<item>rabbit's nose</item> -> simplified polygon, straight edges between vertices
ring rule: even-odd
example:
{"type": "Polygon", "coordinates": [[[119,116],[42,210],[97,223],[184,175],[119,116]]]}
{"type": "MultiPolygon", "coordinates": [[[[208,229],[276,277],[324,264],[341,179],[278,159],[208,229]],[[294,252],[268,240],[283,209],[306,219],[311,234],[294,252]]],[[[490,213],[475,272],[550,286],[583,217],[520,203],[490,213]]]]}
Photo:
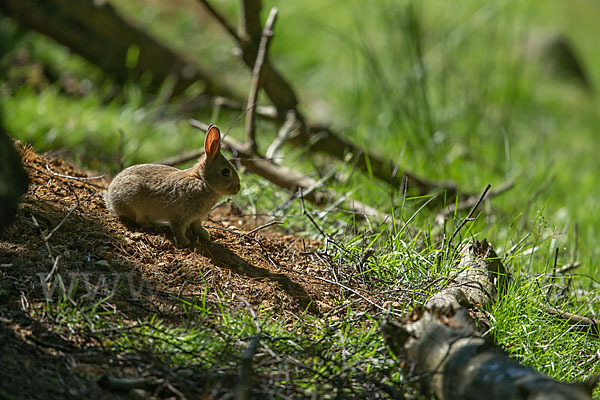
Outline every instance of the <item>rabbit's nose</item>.
{"type": "Polygon", "coordinates": [[[238,193],[241,187],[240,183],[238,182],[235,183],[231,185],[231,190],[232,194],[234,194],[238,193]]]}

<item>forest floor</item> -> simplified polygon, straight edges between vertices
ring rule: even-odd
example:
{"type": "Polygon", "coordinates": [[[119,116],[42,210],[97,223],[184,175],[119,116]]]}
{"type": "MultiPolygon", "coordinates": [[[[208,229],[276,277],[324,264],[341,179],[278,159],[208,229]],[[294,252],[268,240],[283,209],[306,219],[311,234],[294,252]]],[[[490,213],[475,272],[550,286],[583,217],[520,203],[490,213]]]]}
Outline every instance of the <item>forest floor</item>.
{"type": "MultiPolygon", "coordinates": [[[[0,356],[6,386],[0,389],[3,398],[49,398],[46,396],[109,398],[135,390],[166,386],[136,381],[114,382],[106,377],[141,379],[141,369],[131,366],[151,355],[130,356],[103,350],[105,339],[97,336],[105,331],[95,328],[94,321],[88,320],[88,330],[75,327],[61,331],[52,328],[62,318],[59,303],[64,302],[76,309],[85,301],[96,305],[99,312],[117,316],[123,327],[155,317],[182,325],[192,309],[206,306],[207,299],[225,301],[229,306],[274,312],[290,322],[306,313],[333,321],[343,316],[347,305],[338,301],[341,288],[319,259],[318,243],[281,232],[268,221],[246,216],[233,203],[225,202],[213,210],[205,222],[213,241],[183,249],[175,247],[168,229],[155,228],[143,232],[125,225],[105,208],[102,197],[107,184],[107,179],[86,179],[93,175],[59,159],[38,154],[31,148],[17,143],[31,181],[14,224],[0,233],[0,298],[4,351],[0,356]],[[57,313],[45,313],[50,305],[57,313]]],[[[372,308],[367,295],[350,296],[364,312],[372,308]]]]}

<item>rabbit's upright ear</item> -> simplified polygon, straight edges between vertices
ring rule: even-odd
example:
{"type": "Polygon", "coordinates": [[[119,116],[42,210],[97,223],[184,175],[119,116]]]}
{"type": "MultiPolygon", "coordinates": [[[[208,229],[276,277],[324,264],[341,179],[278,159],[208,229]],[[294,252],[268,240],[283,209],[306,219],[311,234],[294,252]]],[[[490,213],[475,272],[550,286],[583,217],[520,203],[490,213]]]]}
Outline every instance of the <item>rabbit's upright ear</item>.
{"type": "Polygon", "coordinates": [[[205,147],[205,152],[208,158],[212,159],[219,153],[221,137],[219,128],[214,125],[210,125],[208,129],[204,147],[205,147]]]}

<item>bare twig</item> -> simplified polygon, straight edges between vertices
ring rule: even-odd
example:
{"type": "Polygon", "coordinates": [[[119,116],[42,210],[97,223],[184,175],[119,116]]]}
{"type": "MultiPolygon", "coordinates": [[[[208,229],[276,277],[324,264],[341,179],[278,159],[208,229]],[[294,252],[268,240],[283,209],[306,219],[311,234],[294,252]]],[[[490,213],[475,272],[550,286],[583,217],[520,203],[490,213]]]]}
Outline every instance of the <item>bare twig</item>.
{"type": "Polygon", "coordinates": [[[265,156],[267,159],[271,159],[275,158],[281,147],[289,138],[292,133],[298,128],[298,122],[295,111],[291,110],[286,113],[285,121],[279,130],[275,139],[266,151],[265,156]]]}
{"type": "Polygon", "coordinates": [[[59,266],[60,255],[58,255],[55,259],[51,270],[48,274],[44,279],[44,280],[46,283],[50,282],[54,275],[58,272],[59,266]]]}
{"type": "Polygon", "coordinates": [[[580,261],[576,261],[571,263],[563,265],[562,267],[558,268],[555,270],[557,275],[565,274],[566,273],[572,271],[572,270],[577,268],[582,265],[580,261]]]}
{"type": "MultiPolygon", "coordinates": [[[[277,122],[283,122],[286,114],[289,110],[294,110],[301,128],[300,133],[289,138],[290,143],[296,146],[307,146],[316,151],[327,154],[345,162],[348,154],[354,154],[357,159],[356,164],[363,172],[367,172],[391,185],[399,185],[404,183],[410,188],[414,188],[422,195],[437,191],[446,191],[448,197],[454,197],[458,190],[454,182],[443,182],[428,180],[402,168],[390,160],[385,159],[371,152],[365,152],[357,146],[326,127],[308,123],[305,117],[298,111],[298,101],[295,91],[287,80],[267,59],[264,64],[262,74],[264,90],[276,108],[276,113],[270,113],[269,117],[277,116],[277,122]]],[[[241,48],[244,61],[250,68],[254,67],[259,44],[252,41],[250,37],[251,31],[243,37],[237,34],[233,30],[221,16],[212,9],[206,0],[198,0],[219,22],[231,35],[241,48]]],[[[247,29],[256,30],[257,15],[261,9],[259,0],[244,0],[244,5],[243,15],[247,29]]]]}
{"type": "MultiPolygon", "coordinates": [[[[276,122],[280,120],[280,116],[277,109],[272,106],[259,105],[255,105],[254,108],[255,115],[269,121],[276,122]]],[[[243,102],[237,100],[219,96],[213,98],[213,103],[216,105],[214,106],[223,107],[230,110],[237,111],[245,111],[243,102]]]]}
{"type": "Polygon", "coordinates": [[[517,251],[523,242],[529,238],[530,234],[530,232],[529,232],[521,239],[520,239],[518,243],[517,243],[509,249],[505,256],[506,259],[508,259],[513,253],[517,251]]]}
{"type": "Polygon", "coordinates": [[[270,221],[269,223],[262,225],[252,230],[247,233],[249,235],[266,228],[275,225],[279,225],[283,223],[283,222],[275,220],[274,221],[270,221]]]}
{"type": "Polygon", "coordinates": [[[267,54],[271,39],[274,34],[273,30],[277,15],[277,8],[272,8],[263,30],[256,58],[253,69],[251,86],[248,98],[247,107],[249,110],[246,116],[246,122],[245,126],[246,136],[246,145],[252,152],[256,152],[257,147],[255,135],[255,119],[254,108],[257,102],[258,93],[263,81],[263,67],[267,54]]]}
{"type": "MultiPolygon", "coordinates": [[[[296,109],[298,102],[296,95],[288,81],[278,72],[267,59],[264,65],[264,84],[263,86],[269,97],[277,108],[283,110],[296,109]]],[[[198,0],[205,8],[208,12],[212,14],[215,18],[237,43],[242,52],[242,57],[245,63],[248,67],[253,68],[258,50],[259,43],[254,41],[247,35],[240,36],[215,9],[211,7],[207,0],[198,0]]],[[[244,4],[243,16],[246,20],[246,26],[253,25],[252,29],[256,29],[251,21],[256,21],[260,20],[258,15],[261,9],[259,0],[250,1],[246,0],[244,4]]]]}
{"type": "MultiPolygon", "coordinates": [[[[269,160],[259,157],[249,152],[246,147],[230,137],[225,137],[222,144],[234,153],[238,155],[240,161],[249,171],[258,175],[268,180],[282,188],[295,192],[302,189],[305,194],[305,199],[317,205],[322,205],[332,201],[338,197],[337,191],[321,187],[323,182],[317,181],[285,166],[276,164],[269,160]]],[[[390,221],[392,217],[360,202],[347,200],[345,203],[348,209],[359,215],[370,215],[382,221],[390,221]]]]}
{"type": "Polygon", "coordinates": [[[53,263],[56,261],[52,254],[52,250],[50,244],[49,244],[47,236],[42,228],[39,224],[35,216],[31,215],[32,220],[35,226],[39,229],[40,233],[41,236],[44,241],[46,248],[48,252],[48,255],[50,259],[53,263]]]}
{"type": "Polygon", "coordinates": [[[471,220],[472,216],[479,205],[483,200],[491,187],[491,186],[492,185],[488,184],[481,195],[477,201],[473,206],[467,216],[463,219],[461,223],[455,230],[448,242],[448,246],[449,248],[453,240],[458,233],[464,226],[467,222],[471,220]]]}
{"type": "Polygon", "coordinates": [[[46,167],[47,171],[51,173],[52,175],[68,179],[82,181],[103,179],[106,176],[102,175],[90,177],[78,177],[60,174],[55,172],[51,170],[48,163],[46,163],[46,167]]]}
{"type": "MultiPolygon", "coordinates": [[[[454,213],[454,212],[463,211],[471,208],[478,200],[480,196],[472,196],[467,199],[463,201],[460,201],[454,204],[450,204],[441,211],[439,215],[443,216],[444,218],[454,213]]],[[[488,200],[492,198],[502,194],[514,187],[514,183],[512,180],[501,185],[497,188],[489,191],[486,200],[488,200]]]]}
{"type": "Polygon", "coordinates": [[[576,325],[580,330],[596,335],[600,335],[600,321],[595,319],[571,313],[560,309],[555,307],[547,307],[546,312],[551,315],[555,316],[562,320],[571,325],[576,325]]]}
{"type": "Polygon", "coordinates": [[[78,204],[67,213],[56,227],[53,228],[47,236],[45,236],[44,240],[49,240],[52,236],[65,222],[72,213],[78,209],[81,205],[85,203],[95,195],[97,193],[94,191],[89,195],[82,201],[78,202],[78,204]]]}

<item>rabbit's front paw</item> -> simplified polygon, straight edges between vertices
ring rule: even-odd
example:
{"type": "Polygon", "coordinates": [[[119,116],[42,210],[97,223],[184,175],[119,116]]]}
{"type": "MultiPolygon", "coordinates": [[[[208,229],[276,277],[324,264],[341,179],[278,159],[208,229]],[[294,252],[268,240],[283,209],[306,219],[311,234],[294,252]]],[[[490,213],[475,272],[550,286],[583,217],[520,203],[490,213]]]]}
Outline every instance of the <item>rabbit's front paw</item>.
{"type": "Polygon", "coordinates": [[[176,236],[174,237],[175,241],[175,246],[178,247],[182,248],[186,247],[190,247],[192,243],[185,235],[181,236],[176,236]]]}
{"type": "Polygon", "coordinates": [[[193,234],[193,235],[202,241],[210,241],[210,235],[208,231],[204,228],[200,222],[194,222],[191,226],[191,230],[193,234]]]}

